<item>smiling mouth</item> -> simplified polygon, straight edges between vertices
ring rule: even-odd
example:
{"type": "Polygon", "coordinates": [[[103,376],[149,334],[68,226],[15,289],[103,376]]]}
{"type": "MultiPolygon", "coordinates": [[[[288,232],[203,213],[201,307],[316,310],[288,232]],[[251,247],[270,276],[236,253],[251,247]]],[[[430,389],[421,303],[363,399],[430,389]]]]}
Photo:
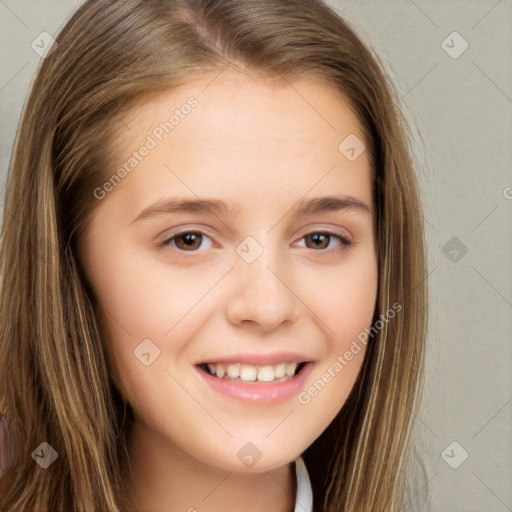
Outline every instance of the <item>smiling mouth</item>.
{"type": "Polygon", "coordinates": [[[203,363],[198,366],[206,373],[211,376],[221,379],[230,380],[235,382],[254,383],[254,384],[265,383],[269,384],[288,381],[292,379],[299,374],[306,364],[306,362],[298,363],[295,362],[291,363],[281,363],[274,365],[255,365],[239,363],[203,363]]]}

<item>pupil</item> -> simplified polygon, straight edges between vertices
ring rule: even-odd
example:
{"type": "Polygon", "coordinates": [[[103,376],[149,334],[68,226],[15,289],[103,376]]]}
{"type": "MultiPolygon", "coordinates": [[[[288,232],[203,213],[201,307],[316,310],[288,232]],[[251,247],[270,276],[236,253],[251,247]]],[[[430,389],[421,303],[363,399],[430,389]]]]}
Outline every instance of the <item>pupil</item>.
{"type": "Polygon", "coordinates": [[[194,233],[186,233],[182,235],[181,234],[180,238],[185,245],[189,248],[195,245],[199,239],[199,237],[194,233]]]}
{"type": "Polygon", "coordinates": [[[326,235],[322,233],[316,233],[312,235],[312,239],[315,244],[321,244],[327,239],[327,235],[326,235]]]}

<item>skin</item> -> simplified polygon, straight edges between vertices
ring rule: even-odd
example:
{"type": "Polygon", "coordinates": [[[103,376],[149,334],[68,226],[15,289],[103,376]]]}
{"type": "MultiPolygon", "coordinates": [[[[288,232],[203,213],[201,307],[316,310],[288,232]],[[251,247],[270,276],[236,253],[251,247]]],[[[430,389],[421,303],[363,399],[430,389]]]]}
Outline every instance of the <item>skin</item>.
{"type": "Polygon", "coordinates": [[[131,108],[116,124],[116,142],[112,151],[121,166],[163,120],[193,96],[199,103],[104,199],[100,200],[79,248],[81,262],[98,302],[108,355],[117,385],[134,410],[135,422],[130,439],[132,470],[128,489],[135,509],[148,511],[197,510],[204,512],[232,510],[283,512],[293,510],[296,490],[292,462],[325,430],[347,399],[363,362],[365,347],[306,405],[295,396],[280,405],[247,404],[219,394],[204,384],[193,365],[220,355],[293,351],[315,363],[304,390],[311,386],[350,346],[359,333],[370,326],[376,298],[378,277],[373,213],[360,210],[342,210],[299,215],[289,211],[299,200],[329,195],[351,196],[372,207],[372,174],[367,153],[350,162],[337,147],[351,133],[363,140],[360,124],[344,98],[330,85],[308,77],[288,81],[252,76],[228,69],[219,76],[204,76],[174,90],[161,93],[131,108]],[[175,213],[134,221],[143,209],[169,196],[221,199],[239,211],[231,216],[202,212],[175,213]],[[261,255],[250,265],[236,253],[236,248],[249,235],[264,249],[261,255]],[[161,354],[147,367],[134,356],[134,350],[147,338],[159,348],[161,354]],[[183,227],[206,234],[189,251],[182,238],[164,244],[183,227]],[[249,441],[261,452],[261,460],[247,468],[236,454],[249,441]],[[309,235],[327,229],[353,242],[347,248],[335,237],[315,243],[309,235]]]}

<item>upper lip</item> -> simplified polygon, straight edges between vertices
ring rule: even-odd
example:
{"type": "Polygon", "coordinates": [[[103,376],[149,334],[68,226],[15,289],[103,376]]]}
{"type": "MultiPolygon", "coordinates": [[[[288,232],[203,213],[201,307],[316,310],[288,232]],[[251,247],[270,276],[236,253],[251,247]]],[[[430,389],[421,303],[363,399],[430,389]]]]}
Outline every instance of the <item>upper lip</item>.
{"type": "Polygon", "coordinates": [[[275,365],[281,363],[299,363],[312,361],[306,356],[300,354],[288,352],[274,352],[270,354],[265,354],[249,353],[245,353],[226,356],[219,356],[202,360],[196,364],[202,364],[209,363],[213,364],[222,363],[234,364],[239,363],[262,366],[263,365],[275,365]]]}

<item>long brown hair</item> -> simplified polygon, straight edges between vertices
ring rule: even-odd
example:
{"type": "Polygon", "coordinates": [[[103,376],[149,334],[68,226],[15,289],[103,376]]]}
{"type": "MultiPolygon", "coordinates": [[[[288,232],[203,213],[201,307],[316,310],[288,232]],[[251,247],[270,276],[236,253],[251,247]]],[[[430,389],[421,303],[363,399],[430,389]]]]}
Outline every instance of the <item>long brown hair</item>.
{"type": "Polygon", "coordinates": [[[9,418],[15,441],[15,455],[11,472],[0,483],[0,508],[3,512],[92,510],[110,512],[130,509],[125,493],[127,463],[126,434],[130,419],[130,406],[123,403],[112,381],[97,318],[98,307],[82,272],[76,245],[98,203],[92,192],[107,181],[106,170],[110,167],[111,120],[143,95],[178,86],[207,72],[220,71],[231,63],[271,76],[289,78],[311,75],[335,85],[349,101],[361,123],[372,160],[378,253],[379,286],[374,324],[396,303],[402,306],[391,321],[383,322],[369,342],[363,366],[348,400],[334,421],[303,454],[313,485],[315,511],[396,511],[401,505],[410,434],[422,388],[427,306],[424,244],[421,209],[404,119],[377,57],[362,43],[348,23],[319,0],[86,0],[57,37],[58,46],[42,63],[24,111],[9,172],[0,251],[0,411],[9,418]],[[45,470],[33,462],[31,453],[44,441],[58,452],[59,461],[45,470]]]}

